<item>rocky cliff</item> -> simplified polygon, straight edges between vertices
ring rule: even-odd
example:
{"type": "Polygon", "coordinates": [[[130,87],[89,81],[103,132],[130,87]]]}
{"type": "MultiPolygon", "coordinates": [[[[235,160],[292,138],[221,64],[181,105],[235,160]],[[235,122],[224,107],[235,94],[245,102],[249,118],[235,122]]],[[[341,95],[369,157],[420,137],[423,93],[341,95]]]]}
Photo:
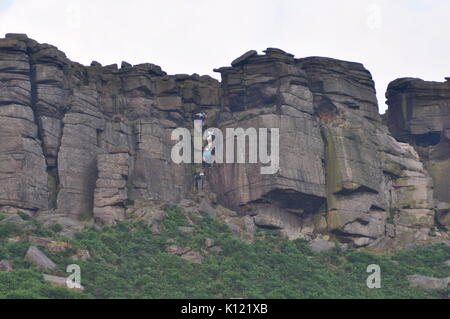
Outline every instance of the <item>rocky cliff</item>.
{"type": "Polygon", "coordinates": [[[413,145],[433,180],[434,184],[434,196],[436,203],[436,218],[441,227],[450,228],[450,216],[449,212],[450,206],[450,77],[445,83],[429,82],[412,78],[404,78],[391,82],[386,95],[389,108],[386,118],[390,131],[400,141],[413,145]]]}
{"type": "MultiPolygon", "coordinates": [[[[154,201],[186,204],[186,199],[201,203],[199,209],[209,211],[228,222],[235,231],[251,236],[257,227],[275,229],[288,238],[312,238],[324,234],[358,247],[393,247],[430,239],[435,225],[434,216],[433,184],[415,149],[408,138],[393,139],[379,116],[373,80],[369,72],[361,64],[316,57],[297,59],[292,55],[278,49],[268,48],[262,56],[251,50],[232,62],[232,66],[218,69],[222,77],[221,83],[209,76],[189,75],[168,75],[154,64],[102,66],[94,61],[89,67],[72,62],[58,49],[48,44],[41,44],[20,34],[8,34],[0,43],[0,210],[11,213],[20,210],[34,216],[108,224],[142,213],[143,203],[154,201]],[[205,191],[199,194],[194,187],[193,174],[197,167],[193,164],[176,164],[171,161],[171,131],[177,127],[193,128],[193,113],[207,110],[209,115],[206,123],[209,127],[280,128],[280,170],[275,175],[261,175],[260,164],[216,164],[206,169],[207,183],[205,191]]],[[[393,134],[397,137],[397,127],[403,136],[410,136],[408,118],[396,119],[403,124],[394,125],[393,134]]],[[[445,160],[435,168],[447,173],[449,166],[445,160]]],[[[442,124],[438,132],[447,132],[442,124]]],[[[436,156],[446,157],[441,150],[436,156]]]]}

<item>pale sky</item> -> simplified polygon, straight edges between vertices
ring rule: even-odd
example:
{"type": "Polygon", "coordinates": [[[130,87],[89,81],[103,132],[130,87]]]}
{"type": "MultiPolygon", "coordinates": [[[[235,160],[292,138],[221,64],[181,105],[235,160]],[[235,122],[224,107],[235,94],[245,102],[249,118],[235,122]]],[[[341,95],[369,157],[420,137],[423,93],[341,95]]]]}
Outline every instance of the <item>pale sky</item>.
{"type": "Polygon", "coordinates": [[[94,59],[105,65],[125,61],[134,64],[148,62],[160,65],[168,74],[185,73],[208,74],[220,80],[220,75],[213,72],[214,68],[230,65],[232,60],[251,49],[261,52],[268,47],[276,47],[293,54],[298,58],[309,56],[324,56],[363,63],[371,72],[375,81],[381,114],[386,108],[384,95],[389,82],[400,77],[416,77],[434,81],[444,81],[444,77],[450,76],[450,0],[235,0],[0,0],[0,37],[7,33],[24,33],[41,43],[49,43],[64,51],[71,60],[87,65],[94,59]]]}

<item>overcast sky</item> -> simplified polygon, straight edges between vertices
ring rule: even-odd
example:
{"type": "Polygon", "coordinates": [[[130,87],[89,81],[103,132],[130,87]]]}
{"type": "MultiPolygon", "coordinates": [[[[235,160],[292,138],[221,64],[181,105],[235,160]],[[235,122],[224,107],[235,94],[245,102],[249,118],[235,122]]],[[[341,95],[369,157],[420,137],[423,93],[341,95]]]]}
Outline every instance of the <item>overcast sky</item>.
{"type": "Polygon", "coordinates": [[[53,44],[66,53],[70,59],[88,65],[94,59],[105,65],[125,61],[135,64],[148,62],[160,65],[168,74],[183,73],[207,74],[219,78],[212,70],[218,67],[229,65],[232,60],[250,49],[255,49],[259,52],[268,47],[278,47],[298,57],[324,56],[363,63],[371,72],[376,83],[381,114],[386,109],[384,94],[389,82],[399,77],[419,77],[427,80],[444,81],[444,77],[450,76],[450,1],[444,0],[218,0],[0,0],[0,37],[9,32],[24,33],[38,41],[53,44]]]}

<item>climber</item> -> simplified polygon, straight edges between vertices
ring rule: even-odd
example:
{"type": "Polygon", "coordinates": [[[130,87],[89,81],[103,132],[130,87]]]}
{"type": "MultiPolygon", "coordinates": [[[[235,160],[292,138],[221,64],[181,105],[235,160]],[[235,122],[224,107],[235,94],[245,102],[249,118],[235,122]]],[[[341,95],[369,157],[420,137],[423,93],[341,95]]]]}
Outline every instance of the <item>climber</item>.
{"type": "Polygon", "coordinates": [[[206,139],[208,143],[208,145],[212,144],[213,138],[213,133],[214,133],[213,129],[208,129],[206,135],[206,139]]]}
{"type": "Polygon", "coordinates": [[[198,112],[200,113],[196,113],[194,116],[194,120],[201,120],[202,122],[206,121],[204,120],[207,119],[207,113],[205,112],[198,112]]]}
{"type": "Polygon", "coordinates": [[[208,164],[212,164],[212,143],[208,143],[208,145],[206,145],[204,150],[203,153],[203,161],[208,164]]]}
{"type": "Polygon", "coordinates": [[[196,181],[196,186],[197,190],[199,190],[203,189],[203,182],[205,175],[203,171],[199,171],[201,172],[196,172],[194,175],[195,183],[196,181]]]}
{"type": "Polygon", "coordinates": [[[194,127],[195,131],[199,133],[203,133],[203,128],[204,122],[207,117],[207,113],[205,112],[199,112],[194,115],[194,127]]]}

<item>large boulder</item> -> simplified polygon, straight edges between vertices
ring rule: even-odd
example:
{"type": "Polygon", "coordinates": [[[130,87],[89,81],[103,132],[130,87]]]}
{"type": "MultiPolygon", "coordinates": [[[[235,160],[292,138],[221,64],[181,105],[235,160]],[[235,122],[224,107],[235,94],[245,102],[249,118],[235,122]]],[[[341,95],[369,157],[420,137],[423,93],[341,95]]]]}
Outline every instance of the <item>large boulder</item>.
{"type": "Polygon", "coordinates": [[[27,251],[25,256],[24,258],[35,265],[44,270],[52,270],[56,268],[57,266],[53,261],[48,258],[45,254],[36,247],[35,246],[31,246],[27,251]]]}

